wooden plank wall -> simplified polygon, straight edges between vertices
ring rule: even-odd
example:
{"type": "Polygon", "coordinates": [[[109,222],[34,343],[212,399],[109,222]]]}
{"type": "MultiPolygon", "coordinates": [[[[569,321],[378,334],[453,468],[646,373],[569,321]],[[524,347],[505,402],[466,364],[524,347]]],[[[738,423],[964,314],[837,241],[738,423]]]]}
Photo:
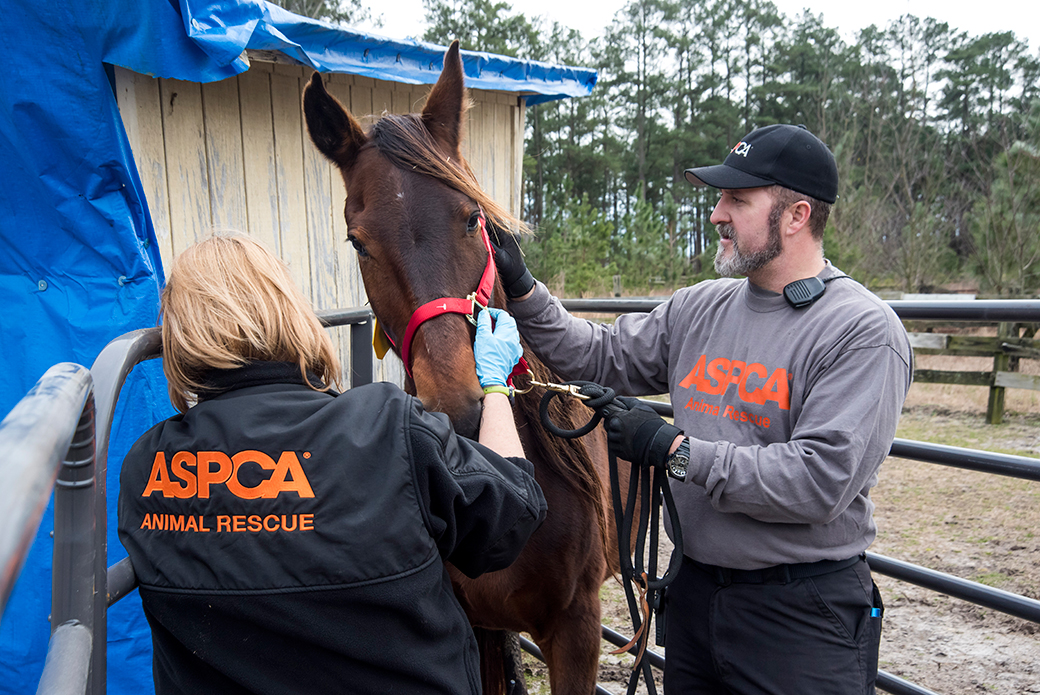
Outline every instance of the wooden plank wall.
{"type": "MultiPolygon", "coordinates": [[[[300,106],[302,90],[312,72],[305,67],[254,61],[249,71],[234,78],[207,84],[152,78],[116,67],[116,83],[119,106],[145,192],[165,268],[179,252],[214,231],[239,230],[261,239],[287,263],[298,285],[318,309],[357,307],[368,303],[352,249],[347,242],[342,210],[346,198],[341,177],[310,143],[300,106]]],[[[482,186],[516,215],[520,212],[524,108],[516,93],[470,91],[472,106],[464,153],[482,186]]],[[[367,126],[382,112],[406,113],[420,110],[429,88],[342,74],[327,76],[327,88],[367,126]]],[[[403,370],[396,356],[376,363],[375,379],[403,383],[403,370]]],[[[347,328],[332,329],[346,369],[350,358],[347,328]]]]}

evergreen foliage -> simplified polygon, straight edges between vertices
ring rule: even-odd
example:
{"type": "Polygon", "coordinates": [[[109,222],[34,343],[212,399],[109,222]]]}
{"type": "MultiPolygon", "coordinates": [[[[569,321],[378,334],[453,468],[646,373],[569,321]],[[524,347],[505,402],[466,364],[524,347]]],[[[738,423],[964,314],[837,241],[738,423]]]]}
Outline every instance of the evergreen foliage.
{"type": "Polygon", "coordinates": [[[906,15],[883,27],[869,26],[848,42],[810,11],[789,18],[767,0],[630,0],[595,40],[541,18],[527,18],[506,2],[487,0],[424,0],[428,29],[424,38],[444,44],[457,36],[467,48],[598,69],[600,80],[592,95],[528,108],[523,215],[539,232],[524,244],[533,273],[568,295],[609,294],[618,275],[625,293],[637,295],[687,284],[712,275],[711,261],[717,238],[709,219],[717,192],[688,185],[681,172],[687,167],[718,163],[742,135],[754,128],[780,122],[804,124],[828,144],[837,156],[841,185],[825,236],[825,253],[834,263],[876,289],[931,291],[949,283],[976,284],[982,295],[1037,296],[1040,281],[1040,57],[1010,31],[973,36],[934,19],[906,15]]]}

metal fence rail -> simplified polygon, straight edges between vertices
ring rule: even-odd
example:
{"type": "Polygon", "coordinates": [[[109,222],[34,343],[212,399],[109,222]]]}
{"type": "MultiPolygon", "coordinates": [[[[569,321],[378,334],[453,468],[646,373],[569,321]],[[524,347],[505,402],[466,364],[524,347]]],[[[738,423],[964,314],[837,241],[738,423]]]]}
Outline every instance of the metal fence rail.
{"type": "Polygon", "coordinates": [[[39,693],[83,693],[91,679],[93,651],[91,647],[95,613],[93,589],[94,553],[94,404],[91,373],[84,367],[70,362],[52,366],[0,424],[0,476],[5,482],[0,488],[0,609],[2,613],[38,527],[53,488],[55,524],[72,524],[73,533],[55,534],[53,557],[52,632],[39,693]]]}
{"type": "MultiPolygon", "coordinates": [[[[902,320],[935,320],[1005,322],[1040,322],[1040,300],[981,300],[959,301],[921,301],[891,300],[886,302],[902,320]]],[[[666,297],[645,298],[565,299],[560,302],[570,312],[612,314],[650,311],[667,301],[666,297]]]]}
{"type": "Polygon", "coordinates": [[[0,614],[3,611],[36,533],[64,458],[76,432],[78,422],[90,395],[92,384],[89,370],[77,364],[61,363],[50,368],[0,423],[0,478],[5,482],[0,488],[0,614]]]}
{"type": "Polygon", "coordinates": [[[982,472],[1036,481],[1040,481],[1040,459],[951,446],[913,441],[896,438],[890,450],[890,455],[898,457],[982,472]]]}
{"type": "Polygon", "coordinates": [[[58,625],[54,630],[48,648],[43,672],[37,690],[37,695],[81,695],[90,691],[92,676],[90,668],[93,654],[93,635],[90,628],[76,621],[71,621],[58,625]]]}
{"type": "Polygon", "coordinates": [[[871,570],[900,580],[908,582],[960,599],[1030,621],[1040,623],[1040,601],[947,574],[881,555],[867,552],[867,559],[871,570]]]}

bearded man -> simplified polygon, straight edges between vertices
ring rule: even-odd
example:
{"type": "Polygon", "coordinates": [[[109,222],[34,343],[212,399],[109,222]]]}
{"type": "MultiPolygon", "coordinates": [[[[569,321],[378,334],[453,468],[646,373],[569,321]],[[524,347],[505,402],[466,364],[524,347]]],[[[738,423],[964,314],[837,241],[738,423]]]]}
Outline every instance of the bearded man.
{"type": "Polygon", "coordinates": [[[802,126],[776,125],[753,130],[734,146],[722,164],[686,170],[688,182],[718,188],[721,195],[711,217],[721,236],[714,269],[723,277],[679,290],[651,312],[621,315],[612,326],[571,317],[527,269],[515,241],[503,237],[496,258],[522,335],[543,361],[566,379],[595,381],[628,396],[669,393],[674,410],[674,426],[644,406],[634,406],[606,421],[616,455],[667,471],[683,531],[682,568],[665,593],[666,693],[789,694],[839,695],[874,693],[883,607],[864,555],[876,534],[870,491],[891,445],[913,372],[913,356],[905,330],[889,306],[825,260],[823,233],[838,192],[837,162],[825,144],[802,126]]]}

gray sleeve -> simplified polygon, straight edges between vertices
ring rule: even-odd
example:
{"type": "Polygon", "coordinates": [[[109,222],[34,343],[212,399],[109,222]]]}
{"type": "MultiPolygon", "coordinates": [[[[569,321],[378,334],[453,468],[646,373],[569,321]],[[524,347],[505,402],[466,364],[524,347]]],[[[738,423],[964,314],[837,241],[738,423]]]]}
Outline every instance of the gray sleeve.
{"type": "Polygon", "coordinates": [[[523,337],[542,361],[565,380],[587,380],[611,387],[626,395],[647,395],[667,392],[668,387],[668,371],[671,301],[664,303],[648,313],[632,313],[619,316],[614,324],[599,324],[571,316],[541,282],[536,282],[533,294],[523,302],[510,302],[509,310],[516,320],[523,337]]]}
{"type": "Polygon", "coordinates": [[[876,482],[877,470],[888,454],[912,375],[908,359],[888,345],[851,349],[839,357],[816,382],[804,402],[790,441],[765,445],[739,446],[729,442],[709,442],[691,438],[690,476],[686,480],[705,487],[717,511],[742,513],[763,522],[820,524],[835,520],[857,496],[876,482]]]}

